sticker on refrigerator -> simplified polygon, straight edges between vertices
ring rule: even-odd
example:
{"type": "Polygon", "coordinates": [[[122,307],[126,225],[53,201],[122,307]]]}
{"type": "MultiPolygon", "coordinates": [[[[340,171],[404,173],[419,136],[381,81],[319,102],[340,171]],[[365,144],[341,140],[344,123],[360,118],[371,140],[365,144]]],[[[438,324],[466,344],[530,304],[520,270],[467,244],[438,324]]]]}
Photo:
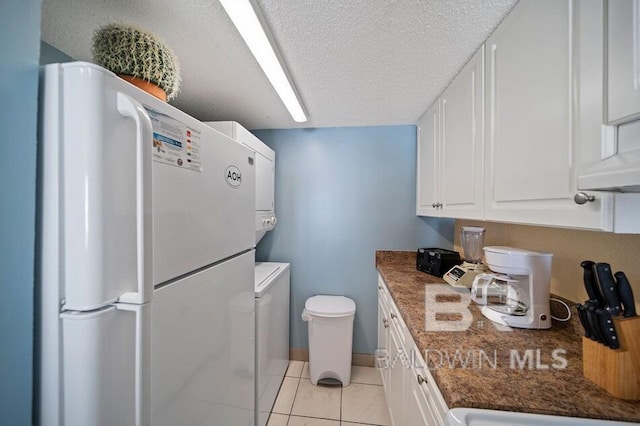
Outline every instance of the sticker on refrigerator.
{"type": "Polygon", "coordinates": [[[200,149],[201,132],[188,126],[181,122],[167,115],[154,110],[147,106],[145,106],[151,120],[153,131],[153,160],[157,162],[163,163],[190,170],[201,172],[202,168],[200,149]]]}

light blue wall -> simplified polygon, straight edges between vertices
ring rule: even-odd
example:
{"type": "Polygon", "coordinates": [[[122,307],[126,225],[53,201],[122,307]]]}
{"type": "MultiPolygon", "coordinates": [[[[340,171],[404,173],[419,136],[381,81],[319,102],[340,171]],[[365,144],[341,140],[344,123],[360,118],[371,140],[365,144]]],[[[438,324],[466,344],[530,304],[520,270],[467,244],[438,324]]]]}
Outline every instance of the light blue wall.
{"type": "Polygon", "coordinates": [[[0,127],[2,134],[2,154],[0,158],[1,205],[0,214],[0,291],[2,305],[0,309],[0,423],[13,426],[32,425],[32,374],[33,352],[35,202],[38,66],[39,54],[41,5],[39,0],[21,0],[17,1],[3,1],[0,14],[0,50],[2,57],[0,64],[0,127]]]}
{"type": "Polygon", "coordinates": [[[307,326],[300,318],[306,299],[314,294],[340,294],[353,298],[357,306],[354,328],[354,352],[372,354],[377,347],[377,296],[375,254],[376,249],[412,250],[426,246],[452,248],[454,221],[446,219],[418,218],[415,213],[416,126],[389,126],[384,127],[271,130],[254,131],[256,135],[276,151],[276,211],[279,221],[275,230],[267,234],[258,246],[257,260],[290,262],[292,283],[291,314],[291,347],[308,348],[307,326]]]}

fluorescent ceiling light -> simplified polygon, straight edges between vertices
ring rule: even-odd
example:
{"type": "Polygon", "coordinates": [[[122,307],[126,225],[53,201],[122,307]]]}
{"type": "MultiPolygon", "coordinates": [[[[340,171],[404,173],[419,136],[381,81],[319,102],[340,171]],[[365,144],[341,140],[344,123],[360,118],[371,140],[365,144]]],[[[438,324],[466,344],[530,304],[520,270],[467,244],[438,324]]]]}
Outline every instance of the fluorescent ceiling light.
{"type": "Polygon", "coordinates": [[[241,35],[294,120],[298,122],[307,122],[307,117],[285,72],[255,12],[250,0],[219,0],[241,35]]]}

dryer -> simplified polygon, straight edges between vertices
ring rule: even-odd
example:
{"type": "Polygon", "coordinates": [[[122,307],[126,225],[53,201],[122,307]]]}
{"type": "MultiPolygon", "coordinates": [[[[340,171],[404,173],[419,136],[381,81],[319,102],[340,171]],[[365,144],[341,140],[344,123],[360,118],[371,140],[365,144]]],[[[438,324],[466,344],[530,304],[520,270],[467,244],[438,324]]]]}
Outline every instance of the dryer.
{"type": "Polygon", "coordinates": [[[240,124],[234,121],[220,121],[216,122],[205,122],[205,123],[239,143],[246,146],[254,151],[255,156],[256,204],[255,210],[256,210],[255,222],[256,228],[256,245],[268,231],[273,230],[277,222],[274,207],[275,179],[275,152],[263,142],[240,124]]]}

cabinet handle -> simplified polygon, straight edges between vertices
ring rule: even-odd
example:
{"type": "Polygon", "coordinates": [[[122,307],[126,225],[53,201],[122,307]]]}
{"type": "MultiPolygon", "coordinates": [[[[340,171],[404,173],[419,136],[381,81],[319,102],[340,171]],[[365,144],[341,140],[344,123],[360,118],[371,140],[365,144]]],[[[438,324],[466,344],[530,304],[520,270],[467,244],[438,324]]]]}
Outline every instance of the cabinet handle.
{"type": "Polygon", "coordinates": [[[378,289],[381,290],[382,290],[382,286],[380,285],[378,285],[378,289]]]}
{"type": "Polygon", "coordinates": [[[389,324],[387,319],[385,318],[384,317],[383,322],[384,328],[389,328],[389,324]]]}
{"type": "Polygon", "coordinates": [[[588,202],[594,202],[596,198],[594,195],[590,195],[584,192],[579,192],[574,196],[574,200],[576,204],[582,205],[588,202]]]}
{"type": "Polygon", "coordinates": [[[434,203],[436,202],[432,203],[432,207],[435,208],[439,207],[438,206],[438,203],[434,203]]]}
{"type": "Polygon", "coordinates": [[[417,374],[417,380],[419,385],[423,385],[422,384],[427,382],[428,381],[419,374],[417,374]]]}
{"type": "Polygon", "coordinates": [[[391,313],[391,318],[394,319],[398,317],[393,313],[391,313]]]}

